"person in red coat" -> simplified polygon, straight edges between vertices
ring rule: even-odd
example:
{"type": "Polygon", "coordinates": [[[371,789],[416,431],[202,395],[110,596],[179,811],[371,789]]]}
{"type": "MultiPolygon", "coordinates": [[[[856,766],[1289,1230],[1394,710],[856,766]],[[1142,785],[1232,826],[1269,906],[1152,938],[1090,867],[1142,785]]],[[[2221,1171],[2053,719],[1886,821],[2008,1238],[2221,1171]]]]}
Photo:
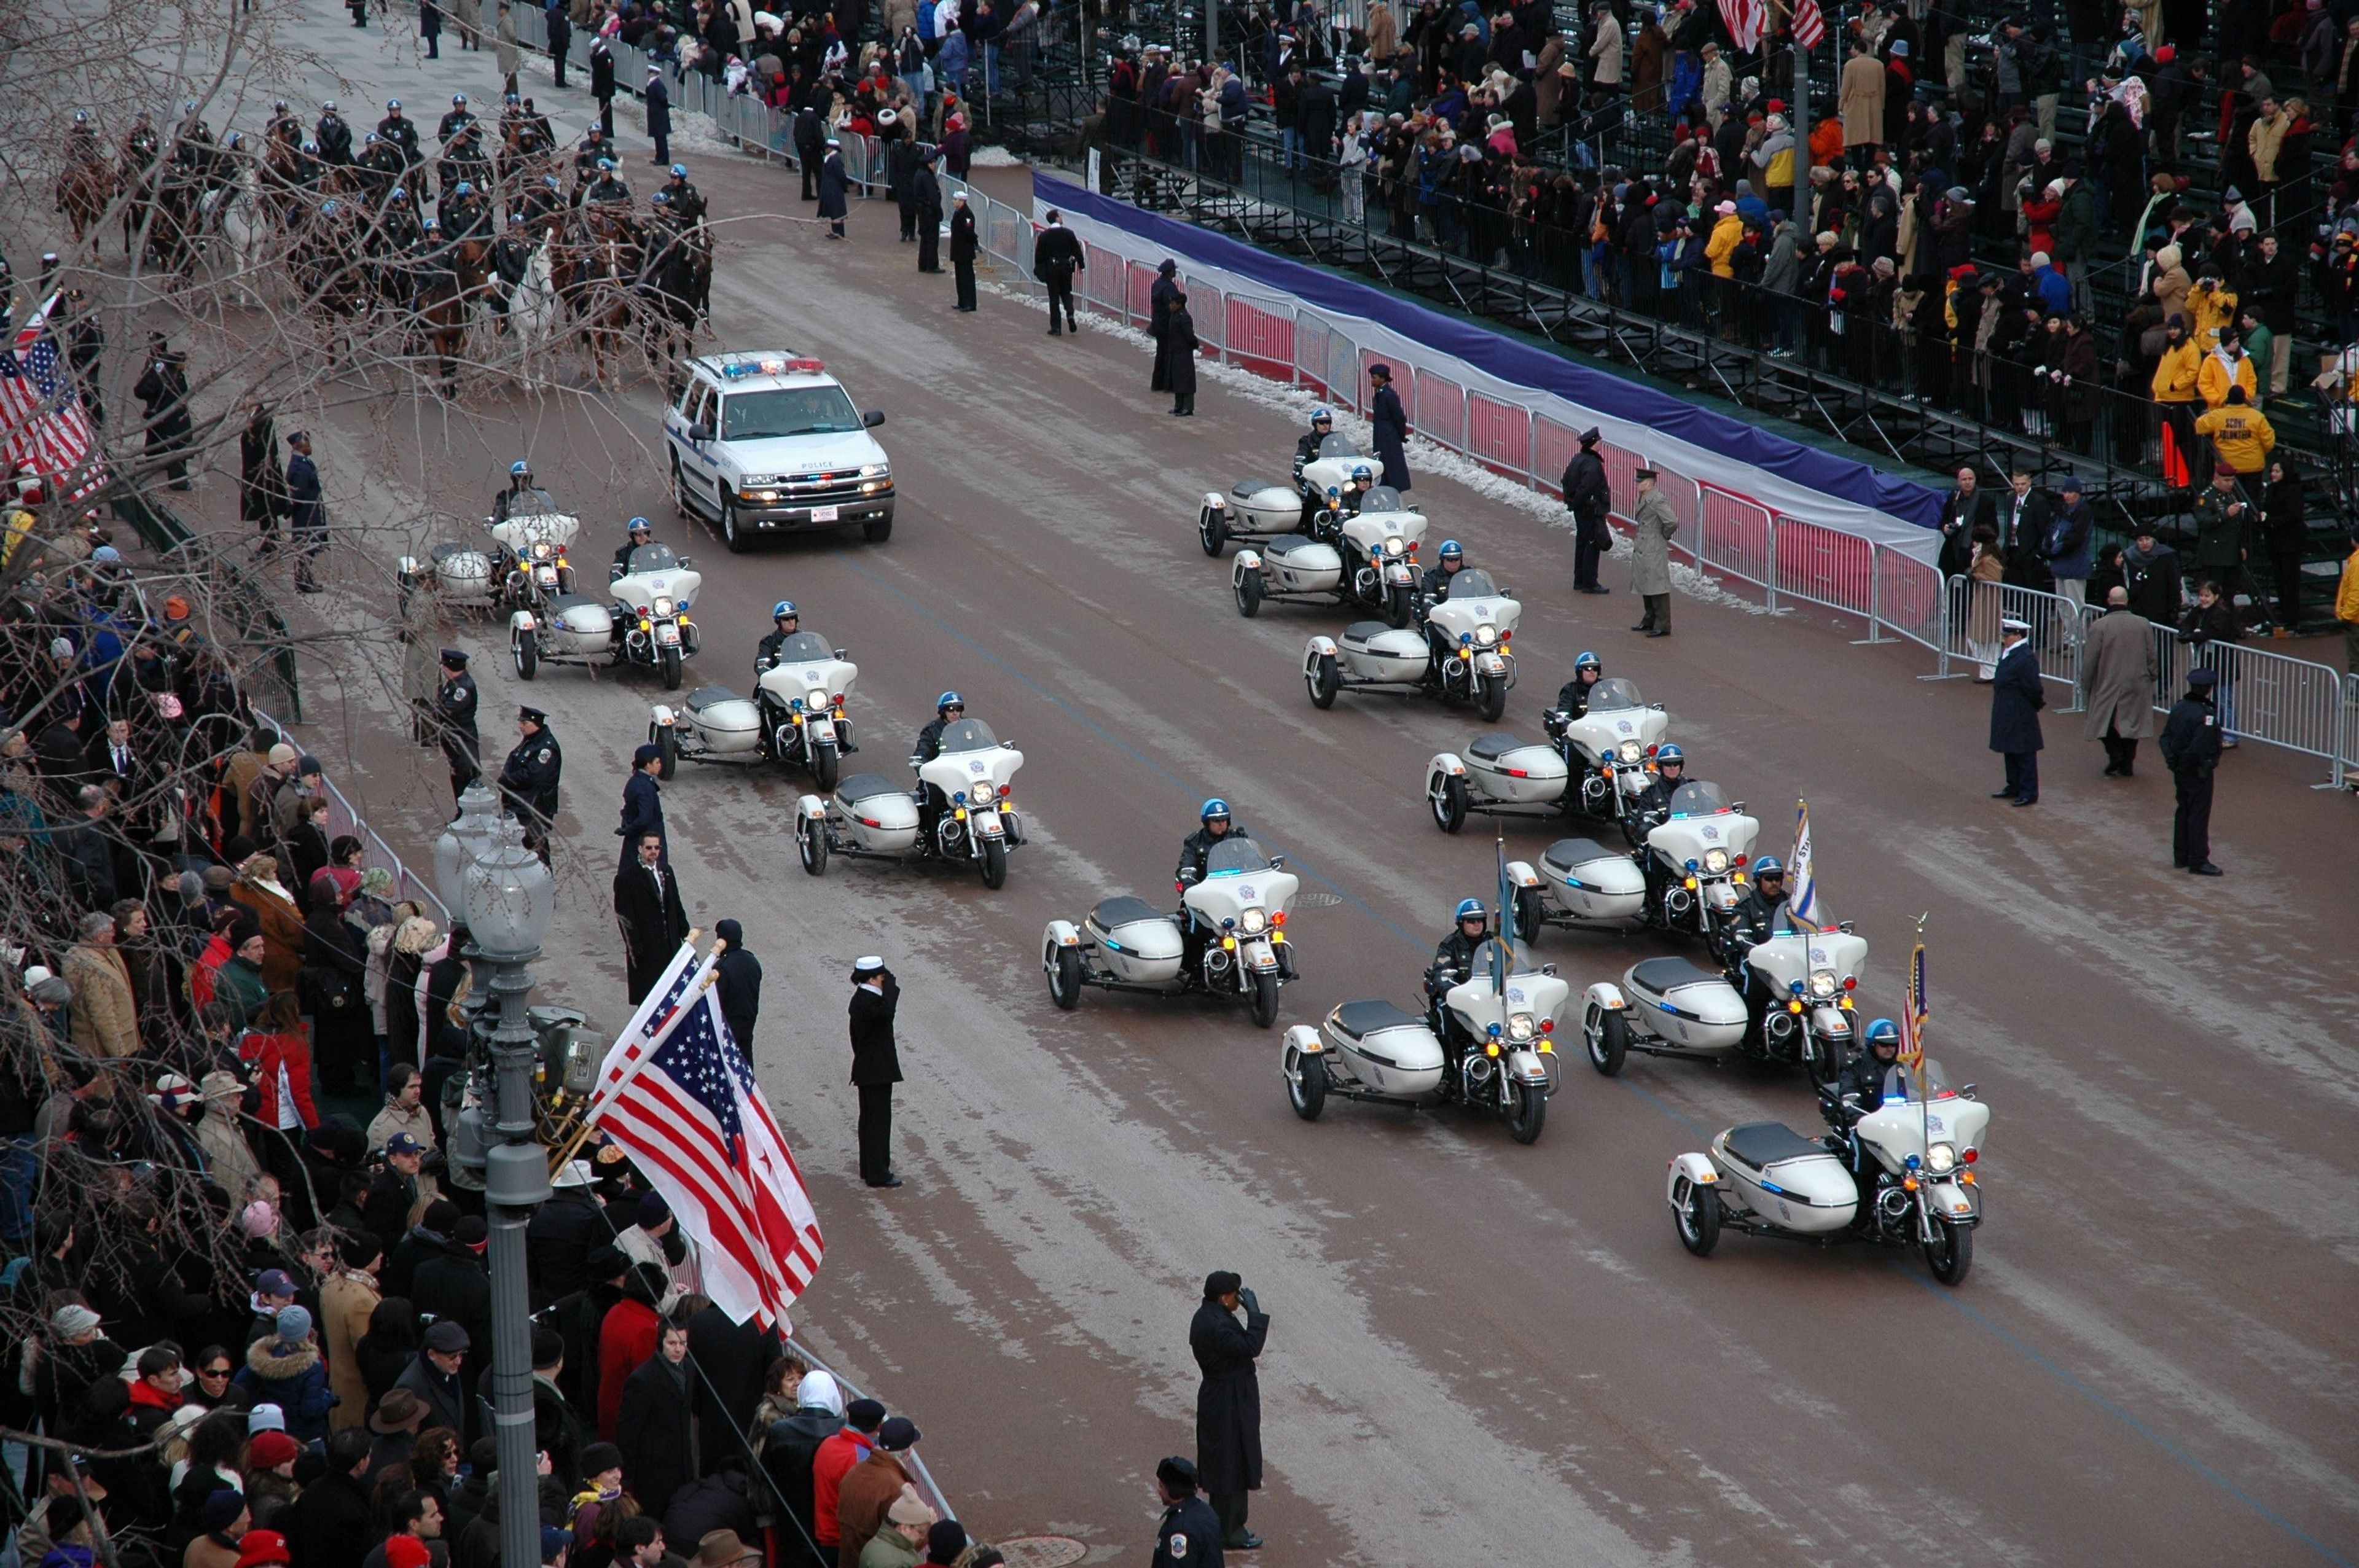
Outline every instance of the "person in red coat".
{"type": "Polygon", "coordinates": [[[239,1040],[236,1050],[241,1060],[250,1065],[261,1100],[253,1117],[264,1127],[293,1135],[320,1126],[320,1119],[311,1094],[311,1053],[302,1032],[297,994],[290,990],[271,994],[249,1032],[239,1040]]]}
{"type": "Polygon", "coordinates": [[[614,1442],[625,1387],[632,1374],[657,1352],[662,1322],[655,1304],[666,1289],[663,1274],[650,1265],[636,1265],[624,1281],[624,1298],[609,1310],[601,1326],[599,1346],[599,1390],[597,1422],[600,1439],[614,1442]]]}

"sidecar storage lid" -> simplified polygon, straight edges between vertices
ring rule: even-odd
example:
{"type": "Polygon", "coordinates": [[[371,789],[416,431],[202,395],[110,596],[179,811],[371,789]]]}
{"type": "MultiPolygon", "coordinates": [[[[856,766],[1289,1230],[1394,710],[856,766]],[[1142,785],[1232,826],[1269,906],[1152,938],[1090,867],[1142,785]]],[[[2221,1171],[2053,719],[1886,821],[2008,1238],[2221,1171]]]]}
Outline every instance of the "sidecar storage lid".
{"type": "Polygon", "coordinates": [[[1129,925],[1152,921],[1169,921],[1169,914],[1155,907],[1143,899],[1130,895],[1116,895],[1101,901],[1091,912],[1091,923],[1107,931],[1129,925]]]}
{"type": "MultiPolygon", "coordinates": [[[[1543,850],[1542,859],[1547,865],[1570,870],[1614,855],[1593,839],[1584,838],[1568,838],[1552,842],[1543,850]]],[[[1626,855],[1617,855],[1614,857],[1627,860],[1626,855]]]]}
{"type": "Polygon", "coordinates": [[[1724,1135],[1722,1143],[1732,1158],[1756,1170],[1791,1159],[1830,1156],[1824,1144],[1799,1134],[1782,1123],[1760,1122],[1734,1127],[1724,1135]]]}
{"type": "Polygon", "coordinates": [[[1256,479],[1248,479],[1240,481],[1232,488],[1231,498],[1243,502],[1250,501],[1266,492],[1273,490],[1291,491],[1292,486],[1277,481],[1256,479]]]}
{"type": "Polygon", "coordinates": [[[835,791],[839,798],[848,802],[856,802],[885,795],[908,793],[904,789],[881,774],[864,773],[842,780],[835,791]]]}
{"type": "Polygon", "coordinates": [[[1495,760],[1524,747],[1528,743],[1508,732],[1492,732],[1475,738],[1468,748],[1469,755],[1486,760],[1495,760]]]}
{"type": "Polygon", "coordinates": [[[1423,1020],[1388,1001],[1378,1000],[1365,1000],[1340,1004],[1331,1015],[1330,1022],[1342,1033],[1356,1041],[1390,1029],[1425,1027],[1423,1020]]]}
{"type": "Polygon", "coordinates": [[[698,688],[688,695],[684,705],[690,712],[700,712],[722,704],[745,700],[729,688],[717,686],[711,686],[698,688]]]}
{"type": "Polygon", "coordinates": [[[1634,983],[1660,995],[1686,986],[1704,983],[1725,984],[1724,978],[1717,972],[1701,968],[1684,957],[1663,957],[1644,960],[1633,967],[1629,976],[1634,983]]]}

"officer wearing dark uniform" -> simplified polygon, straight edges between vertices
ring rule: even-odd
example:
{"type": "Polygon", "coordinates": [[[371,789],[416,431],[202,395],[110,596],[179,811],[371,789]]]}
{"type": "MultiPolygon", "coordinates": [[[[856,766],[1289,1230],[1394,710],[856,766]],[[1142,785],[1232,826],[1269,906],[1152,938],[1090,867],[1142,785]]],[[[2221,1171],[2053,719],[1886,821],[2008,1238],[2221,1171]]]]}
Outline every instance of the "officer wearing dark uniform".
{"type": "Polygon", "coordinates": [[[626,543],[615,549],[614,560],[625,574],[628,572],[631,554],[637,548],[652,541],[652,526],[645,517],[635,517],[629,521],[626,543]]]}
{"type": "Polygon", "coordinates": [[[666,189],[672,210],[685,227],[692,228],[702,222],[707,211],[706,200],[695,186],[688,180],[686,166],[673,163],[669,169],[670,179],[666,189]]]}
{"type": "Polygon", "coordinates": [[[309,593],[321,591],[313,573],[313,561],[326,546],[322,488],[307,431],[292,431],[287,438],[290,450],[284,479],[290,529],[297,545],[295,577],[299,592],[309,593]]]}
{"type": "Polygon", "coordinates": [[[265,134],[267,140],[299,147],[305,138],[299,123],[284,99],[274,101],[272,114],[266,125],[265,134]]]}
{"type": "Polygon", "coordinates": [[[634,200],[628,185],[616,176],[613,160],[605,158],[600,158],[598,178],[584,190],[583,204],[618,204],[628,207],[634,200]]]}
{"type": "Polygon", "coordinates": [[[480,773],[480,741],[477,730],[478,692],[473,678],[467,672],[468,656],[463,651],[446,647],[440,652],[443,680],[435,698],[436,730],[449,765],[454,800],[480,773]]]}
{"type": "Polygon", "coordinates": [[[353,163],[353,134],[350,126],[340,117],[335,101],[324,102],[322,113],[315,125],[313,135],[321,160],[325,164],[340,166],[353,163]]]}
{"type": "Polygon", "coordinates": [[[946,691],[938,697],[937,719],[922,728],[917,739],[914,752],[919,762],[930,762],[940,754],[940,739],[944,729],[964,716],[965,706],[962,696],[954,691],[946,691]]]}
{"type": "MultiPolygon", "coordinates": [[[[1843,1128],[1849,1130],[1861,1116],[1881,1109],[1887,1077],[1898,1060],[1901,1040],[1897,1026],[1890,1019],[1878,1019],[1866,1025],[1862,1045],[1843,1065],[1833,1089],[1843,1128]],[[1854,1107],[1841,1106],[1844,1097],[1856,1097],[1854,1107]]],[[[1853,1139],[1846,1139],[1845,1156],[1852,1168],[1859,1194],[1858,1214],[1861,1221],[1870,1224],[1876,1196],[1877,1162],[1853,1139]]]]}
{"type": "Polygon", "coordinates": [[[1755,861],[1753,885],[1730,909],[1725,926],[1731,945],[1739,951],[1775,936],[1802,929],[1788,906],[1784,866],[1776,857],[1765,855],[1755,861]]]}
{"type": "Polygon", "coordinates": [[[1436,565],[1424,573],[1420,582],[1420,591],[1430,603],[1438,603],[1448,600],[1450,580],[1465,566],[1462,546],[1456,539],[1448,539],[1441,545],[1436,565]]]}
{"type": "Polygon", "coordinates": [[[1299,438],[1292,468],[1292,477],[1303,493],[1298,528],[1306,530],[1320,503],[1304,479],[1305,466],[1317,459],[1321,442],[1333,432],[1332,414],[1321,406],[1313,411],[1309,430],[1299,438]]]}
{"type": "Polygon", "coordinates": [[[1221,1522],[1210,1505],[1198,1495],[1199,1472],[1193,1462],[1180,1455],[1162,1459],[1155,1471],[1158,1496],[1168,1505],[1158,1522],[1151,1568],[1223,1568],[1221,1522]]]}
{"type": "Polygon", "coordinates": [[[1633,798],[1630,807],[1632,819],[1639,825],[1641,837],[1669,816],[1670,798],[1684,779],[1684,752],[1675,742],[1666,742],[1658,747],[1654,759],[1654,771],[1644,790],[1633,798]]]}
{"type": "Polygon", "coordinates": [[[562,761],[561,749],[549,728],[545,711],[528,706],[520,708],[517,715],[520,741],[507,756],[496,782],[505,809],[513,814],[523,828],[526,841],[547,864],[549,860],[549,835],[559,804],[562,761]]]}
{"type": "Polygon", "coordinates": [[[1479,899],[1467,898],[1457,905],[1453,928],[1438,946],[1429,973],[1440,986],[1430,984],[1429,989],[1435,992],[1463,982],[1471,976],[1474,953],[1487,937],[1487,912],[1479,899]]]}
{"type": "Polygon", "coordinates": [[[1188,882],[1200,881],[1205,873],[1207,858],[1212,849],[1226,838],[1251,839],[1251,834],[1241,826],[1234,826],[1230,809],[1225,800],[1215,796],[1204,802],[1200,812],[1200,828],[1183,840],[1179,865],[1175,872],[1175,881],[1188,882]]]}
{"type": "Polygon", "coordinates": [[[2173,774],[2176,801],[2172,843],[2174,866],[2197,875],[2215,876],[2223,874],[2209,858],[2209,820],[2213,798],[2213,775],[2223,750],[2223,736],[2212,699],[2218,674],[2211,668],[2198,667],[2188,672],[2188,691],[2169,713],[2159,741],[2162,757],[2173,774]]]}
{"type": "Polygon", "coordinates": [[[451,100],[452,108],[441,117],[438,126],[438,140],[447,147],[462,128],[476,124],[476,117],[469,109],[467,96],[463,93],[455,93],[451,100]]]}
{"type": "Polygon", "coordinates": [[[669,840],[665,832],[658,776],[661,770],[662,751],[660,745],[651,742],[640,745],[635,752],[632,775],[625,783],[621,811],[621,821],[615,832],[623,839],[618,871],[626,870],[637,858],[637,844],[649,832],[666,838],[662,860],[668,864],[669,840]]]}
{"type": "Polygon", "coordinates": [[[533,246],[521,211],[510,212],[507,228],[492,247],[492,265],[503,287],[491,292],[492,305],[496,313],[495,329],[503,333],[506,329],[506,318],[514,290],[521,285],[529,268],[533,246]]]}
{"type": "Polygon", "coordinates": [[[420,161],[420,146],[416,125],[404,115],[399,100],[387,101],[386,114],[375,129],[380,140],[395,145],[402,154],[406,164],[413,166],[420,161]]]}
{"type": "Polygon", "coordinates": [[[1596,449],[1603,434],[1594,427],[1580,436],[1580,449],[1562,476],[1561,488],[1567,510],[1574,513],[1576,526],[1575,591],[1601,594],[1609,591],[1597,581],[1598,561],[1609,546],[1608,516],[1611,507],[1610,490],[1602,459],[1596,449]]]}
{"type": "Polygon", "coordinates": [[[1584,718],[1590,692],[1603,675],[1602,661],[1593,652],[1584,651],[1578,655],[1574,663],[1572,679],[1560,687],[1555,706],[1571,720],[1584,718]]]}
{"type": "MultiPolygon", "coordinates": [[[[798,633],[799,626],[799,610],[793,601],[783,600],[777,602],[773,609],[774,631],[761,639],[757,644],[756,670],[767,670],[775,663],[784,643],[798,633]]],[[[933,730],[938,741],[939,728],[933,730]]],[[[924,742],[921,733],[921,747],[924,742]]]]}
{"type": "Polygon", "coordinates": [[[505,521],[523,498],[532,495],[536,489],[535,480],[527,462],[520,460],[512,463],[508,471],[509,481],[507,487],[495,496],[492,511],[495,521],[505,521]]]}
{"type": "Polygon", "coordinates": [[[471,178],[462,178],[446,184],[440,208],[441,229],[447,241],[453,244],[487,236],[490,227],[490,210],[471,178]]]}

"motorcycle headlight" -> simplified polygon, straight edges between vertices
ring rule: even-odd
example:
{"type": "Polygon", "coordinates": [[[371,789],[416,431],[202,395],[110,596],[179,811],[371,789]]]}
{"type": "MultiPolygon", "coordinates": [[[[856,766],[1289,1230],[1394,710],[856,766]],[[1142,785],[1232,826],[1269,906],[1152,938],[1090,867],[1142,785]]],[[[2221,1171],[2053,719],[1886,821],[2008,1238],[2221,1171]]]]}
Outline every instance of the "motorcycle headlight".
{"type": "Polygon", "coordinates": [[[1397,536],[1388,536],[1384,543],[1384,553],[1388,557],[1397,557],[1404,554],[1406,547],[1404,540],[1397,536]]]}
{"type": "Polygon", "coordinates": [[[1265,911],[1258,907],[1249,906],[1242,911],[1239,919],[1239,928],[1247,935],[1258,934],[1267,927],[1269,918],[1265,911]]]}
{"type": "Polygon", "coordinates": [[[1708,874],[1717,875],[1725,872],[1729,866],[1729,855],[1724,849],[1716,847],[1706,849],[1701,860],[1701,868],[1708,874]]]}
{"type": "Polygon", "coordinates": [[[1619,744],[1617,754],[1620,761],[1625,763],[1636,764],[1643,761],[1643,752],[1639,742],[1634,740],[1625,740],[1619,744]]]}
{"type": "Polygon", "coordinates": [[[550,556],[550,547],[547,541],[536,541],[532,546],[532,556],[537,560],[545,560],[550,556]]]}
{"type": "Polygon", "coordinates": [[[1935,1173],[1944,1173],[1954,1168],[1957,1163],[1957,1155],[1953,1145],[1948,1142],[1938,1142],[1931,1145],[1928,1152],[1926,1162],[1928,1170],[1935,1173]]]}
{"type": "Polygon", "coordinates": [[[659,596],[654,600],[654,613],[658,616],[667,616],[674,613],[677,607],[674,600],[669,597],[659,596]]]}
{"type": "Polygon", "coordinates": [[[1808,983],[1809,995],[1817,999],[1833,998],[1838,989],[1838,982],[1833,973],[1825,969],[1811,972],[1808,983]]]}
{"type": "Polygon", "coordinates": [[[1495,627],[1486,623],[1478,627],[1475,632],[1475,641],[1478,645],[1488,646],[1495,644],[1498,634],[1495,627]]]}
{"type": "Polygon", "coordinates": [[[1506,1026],[1506,1036],[1511,1042],[1527,1043],[1535,1038],[1538,1033],[1537,1022],[1531,1014],[1519,1012],[1510,1016],[1506,1026]]]}

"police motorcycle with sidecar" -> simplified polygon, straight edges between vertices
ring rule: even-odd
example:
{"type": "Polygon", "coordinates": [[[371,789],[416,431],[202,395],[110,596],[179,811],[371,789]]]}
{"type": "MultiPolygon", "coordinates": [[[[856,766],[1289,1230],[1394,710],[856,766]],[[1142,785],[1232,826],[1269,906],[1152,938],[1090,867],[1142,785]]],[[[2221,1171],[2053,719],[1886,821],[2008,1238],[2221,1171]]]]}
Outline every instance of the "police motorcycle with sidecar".
{"type": "Polygon", "coordinates": [[[1662,706],[1645,704],[1634,682],[1614,677],[1592,686],[1586,711],[1578,718],[1559,708],[1543,712],[1546,742],[1533,743],[1506,733],[1476,736],[1462,753],[1437,752],[1428,766],[1428,798],[1435,823],[1445,833],[1457,833],[1469,815],[1540,819],[1574,811],[1619,823],[1635,844],[1635,816],[1651,782],[1649,765],[1669,726],[1662,706]]]}
{"type": "MultiPolygon", "coordinates": [[[[1486,723],[1500,719],[1516,676],[1511,643],[1522,608],[1486,571],[1467,566],[1450,577],[1447,596],[1437,600],[1421,590],[1416,599],[1415,626],[1396,629],[1378,620],[1351,623],[1338,637],[1313,635],[1305,646],[1303,674],[1312,705],[1326,710],[1343,690],[1433,695],[1450,705],[1469,704],[1486,723]]],[[[1445,562],[1452,557],[1455,541],[1445,541],[1441,554],[1445,562]]]]}
{"type": "Polygon", "coordinates": [[[1061,1010],[1072,1010],[1086,988],[1176,997],[1192,992],[1246,1001],[1254,1025],[1266,1029],[1276,1019],[1280,988],[1296,977],[1286,933],[1288,907],[1300,885],[1280,855],[1271,856],[1243,834],[1230,834],[1207,849],[1202,875],[1184,865],[1174,882],[1182,904],[1178,913],[1162,912],[1140,898],[1123,894],[1102,900],[1081,925],[1052,919],[1043,931],[1041,957],[1051,1000],[1061,1010]]]}
{"type": "Polygon", "coordinates": [[[1217,557],[1227,543],[1271,540],[1305,531],[1316,512],[1350,483],[1353,468],[1374,460],[1346,436],[1321,430],[1321,422],[1332,425],[1332,416],[1322,408],[1313,415],[1313,433],[1299,442],[1291,481],[1255,479],[1241,481],[1227,492],[1207,492],[1200,503],[1199,535],[1205,555],[1217,557]]]}
{"type": "Polygon", "coordinates": [[[495,511],[484,521],[495,546],[490,559],[495,594],[503,607],[548,615],[557,599],[577,592],[571,551],[580,534],[579,516],[560,509],[547,491],[529,485],[530,476],[519,463],[511,473],[523,482],[498,496],[495,511]]]}
{"type": "Polygon", "coordinates": [[[782,637],[774,651],[756,654],[756,696],[749,699],[719,687],[692,691],[679,710],[659,703],[651,709],[649,740],[663,749],[662,778],[670,779],[679,761],[777,764],[810,773],[820,791],[832,791],[839,783],[842,755],[854,747],[844,707],[859,673],[843,648],[832,647],[820,633],[798,630],[782,637]]]}
{"type": "Polygon", "coordinates": [[[697,654],[701,637],[690,611],[702,582],[690,557],[677,556],[668,545],[637,540],[647,528],[645,519],[633,519],[633,542],[624,558],[609,566],[608,604],[581,594],[560,594],[543,613],[519,609],[510,618],[511,659],[519,679],[533,680],[543,662],[651,668],[658,672],[668,691],[682,686],[685,661],[697,654]]]}
{"type": "MultiPolygon", "coordinates": [[[[1812,1139],[1775,1121],[1733,1126],[1714,1138],[1707,1151],[1679,1154],[1669,1162],[1666,1196],[1682,1245],[1698,1258],[1711,1255],[1724,1227],[1756,1236],[1828,1245],[1851,1241],[1918,1249],[1936,1281],[1955,1287],[1971,1269],[1973,1234],[1982,1218],[1975,1169],[1991,1115],[1970,1084],[1953,1091],[1937,1061],[1926,1061],[1921,1089],[1911,1071],[1897,1063],[1884,1071],[1884,1091],[1873,1108],[1831,1087],[1821,1090],[1821,1110],[1831,1134],[1812,1139]]],[[[1868,1032],[1897,1031],[1881,1019],[1868,1032]]]]}
{"type": "Polygon", "coordinates": [[[1012,741],[1000,741],[982,720],[962,717],[942,727],[933,757],[913,753],[909,760],[919,782],[912,792],[875,773],[844,777],[829,795],[804,795],[796,805],[795,838],[802,867],[812,876],[823,875],[829,857],[917,861],[935,860],[974,867],[985,887],[996,890],[1005,883],[1009,850],[1024,843],[1020,820],[1012,804],[1012,780],[1025,760],[1012,741]]]}
{"type": "Polygon", "coordinates": [[[1233,598],[1241,615],[1254,618],[1265,602],[1338,602],[1381,615],[1394,629],[1408,627],[1414,614],[1419,570],[1416,560],[1427,526],[1424,516],[1408,508],[1397,492],[1388,487],[1358,488],[1373,478],[1374,469],[1364,461],[1354,465],[1353,486],[1330,492],[1304,532],[1275,537],[1259,548],[1240,548],[1232,564],[1233,598]]]}
{"type": "Polygon", "coordinates": [[[1291,1107],[1305,1121],[1318,1119],[1329,1096],[1419,1108],[1451,1104],[1495,1113],[1517,1142],[1530,1145],[1540,1137],[1554,1081],[1550,1066],[1556,1017],[1571,992],[1551,964],[1530,969],[1513,959],[1507,944],[1494,936],[1475,949],[1464,979],[1439,966],[1426,977],[1427,1010],[1421,1017],[1380,999],[1342,1003],[1317,1027],[1299,1025],[1288,1030],[1281,1044],[1281,1069],[1291,1107]]]}

